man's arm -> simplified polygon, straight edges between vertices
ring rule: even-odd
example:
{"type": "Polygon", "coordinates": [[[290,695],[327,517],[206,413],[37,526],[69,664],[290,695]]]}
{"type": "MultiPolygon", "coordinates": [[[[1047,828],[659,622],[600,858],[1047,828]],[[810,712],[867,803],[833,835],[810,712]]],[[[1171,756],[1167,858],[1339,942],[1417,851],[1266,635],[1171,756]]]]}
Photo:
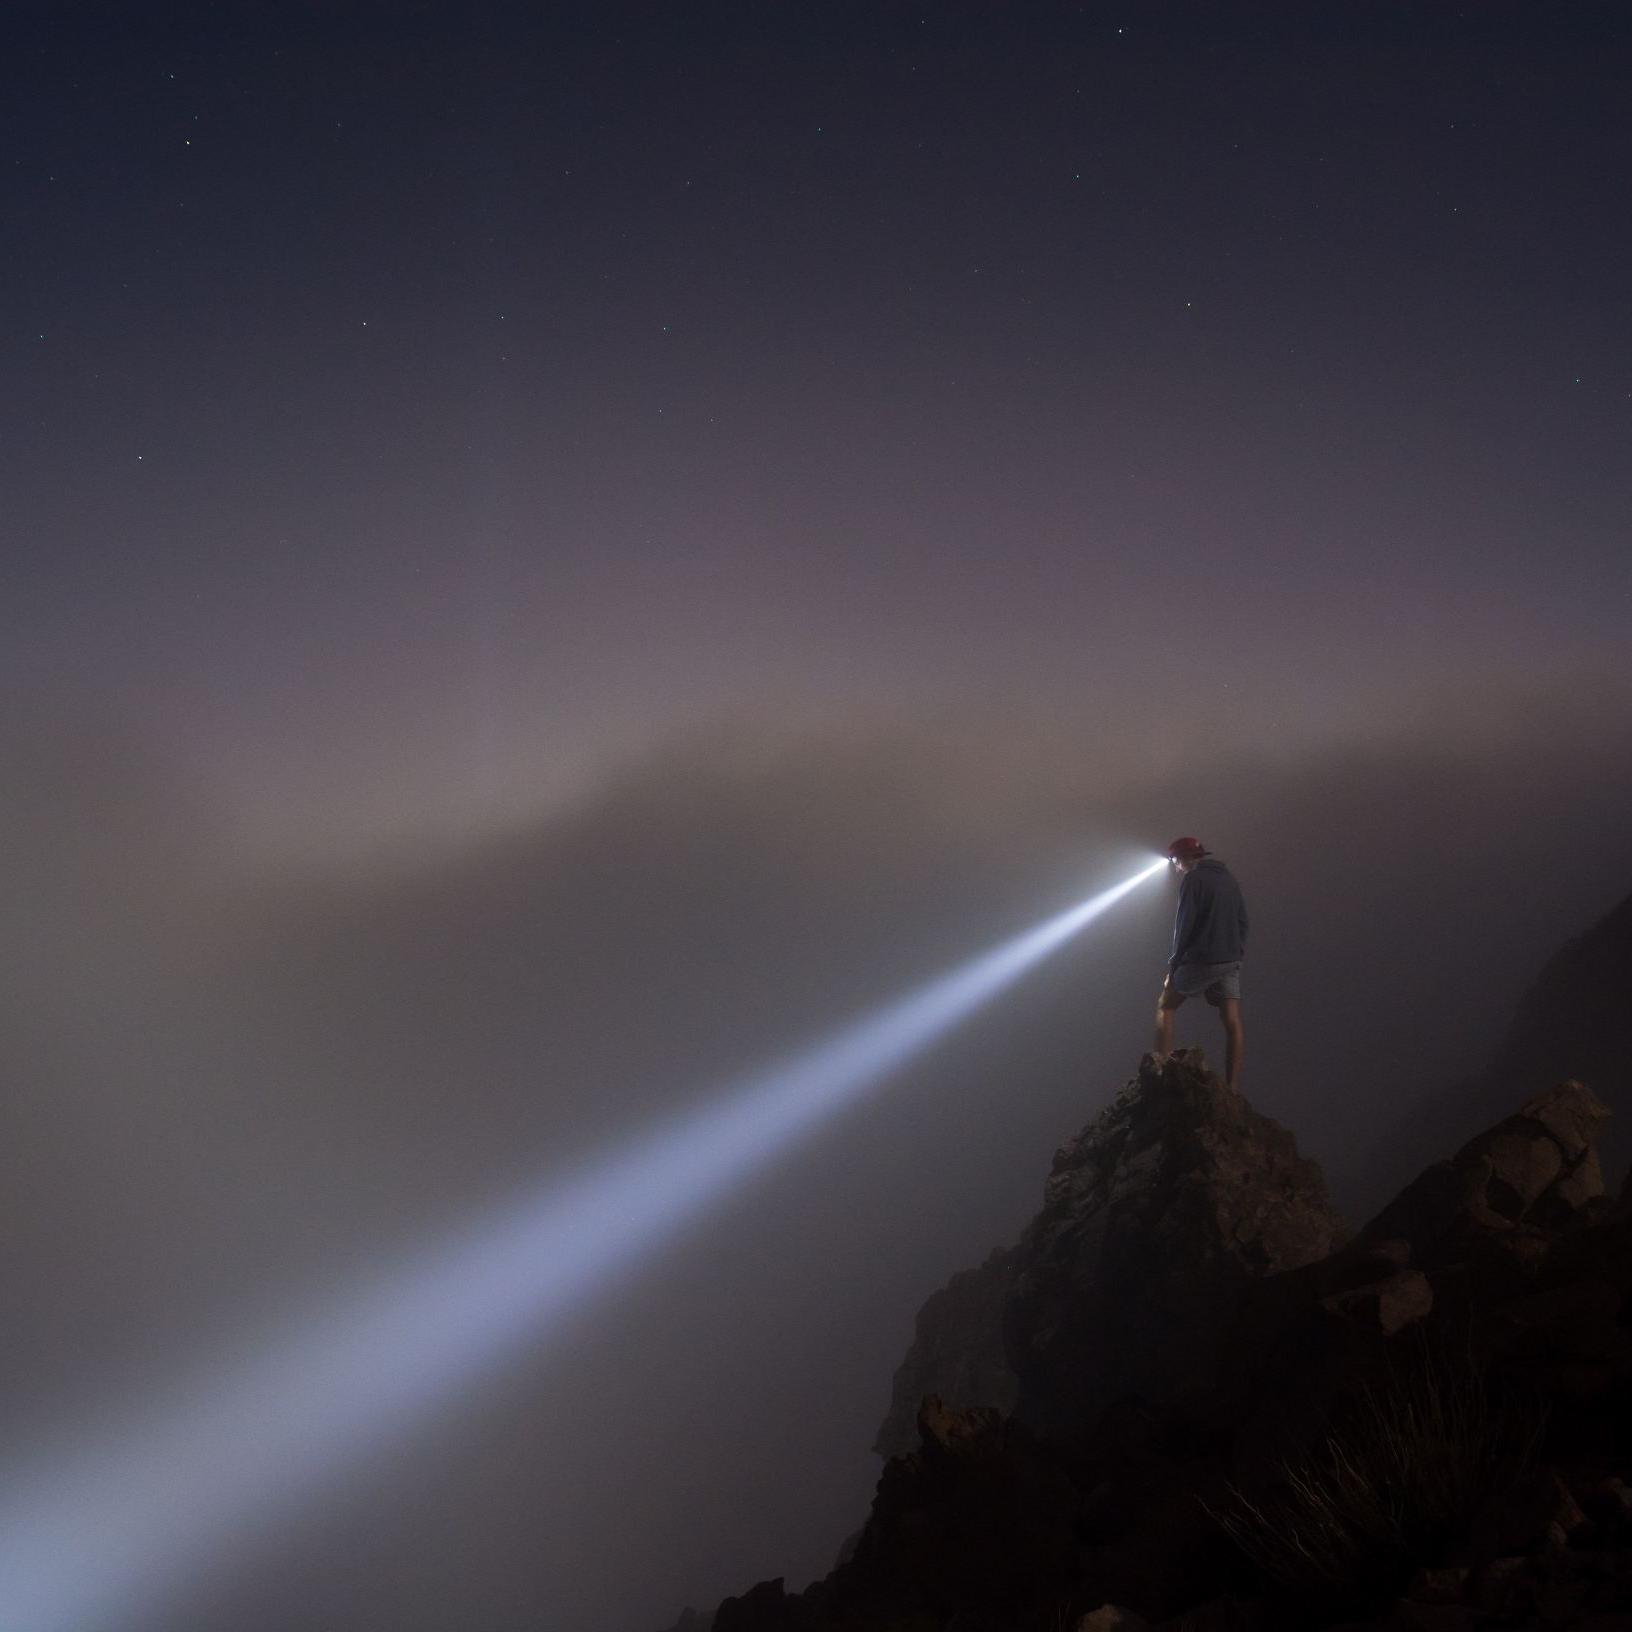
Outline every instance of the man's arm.
{"type": "Polygon", "coordinates": [[[1188,875],[1181,883],[1176,913],[1171,951],[1168,967],[1170,972],[1178,967],[1183,960],[1183,955],[1193,927],[1194,917],[1193,895],[1190,878],[1188,875]]]}

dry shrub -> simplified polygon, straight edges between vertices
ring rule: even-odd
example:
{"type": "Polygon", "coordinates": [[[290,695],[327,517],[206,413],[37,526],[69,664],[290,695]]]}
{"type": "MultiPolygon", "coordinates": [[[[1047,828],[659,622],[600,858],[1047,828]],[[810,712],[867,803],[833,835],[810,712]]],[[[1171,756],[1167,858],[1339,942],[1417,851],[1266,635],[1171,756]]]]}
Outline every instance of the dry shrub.
{"type": "Polygon", "coordinates": [[[1232,1486],[1230,1502],[1211,1512],[1243,1553],[1273,1582],[1299,1596],[1349,1600],[1391,1596],[1416,1567],[1436,1563],[1467,1541],[1476,1520],[1536,1467],[1546,1413],[1537,1401],[1490,1389],[1474,1363],[1423,1347],[1355,1397],[1320,1445],[1302,1458],[1281,1463],[1279,1480],[1255,1497],[1232,1486]]]}

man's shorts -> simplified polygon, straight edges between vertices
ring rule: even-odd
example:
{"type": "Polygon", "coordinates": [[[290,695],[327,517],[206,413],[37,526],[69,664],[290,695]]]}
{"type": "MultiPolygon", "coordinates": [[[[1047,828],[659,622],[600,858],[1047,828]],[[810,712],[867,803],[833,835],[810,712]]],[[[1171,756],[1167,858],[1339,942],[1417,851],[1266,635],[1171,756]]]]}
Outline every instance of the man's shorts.
{"type": "Polygon", "coordinates": [[[1185,997],[1204,995],[1207,1001],[1215,1005],[1227,998],[1239,1000],[1241,996],[1240,961],[1209,964],[1193,963],[1182,964],[1172,971],[1169,978],[1169,990],[1185,997]]]}

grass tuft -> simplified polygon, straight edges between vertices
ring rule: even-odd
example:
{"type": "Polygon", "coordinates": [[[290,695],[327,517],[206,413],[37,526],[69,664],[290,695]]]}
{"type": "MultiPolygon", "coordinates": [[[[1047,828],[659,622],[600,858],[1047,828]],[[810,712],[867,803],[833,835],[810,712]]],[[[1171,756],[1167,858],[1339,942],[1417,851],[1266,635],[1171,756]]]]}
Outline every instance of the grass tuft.
{"type": "Polygon", "coordinates": [[[1436,1563],[1467,1542],[1476,1519],[1536,1467],[1546,1415],[1537,1403],[1493,1395],[1475,1366],[1420,1347],[1409,1361],[1360,1393],[1320,1445],[1303,1458],[1281,1463],[1280,1478],[1255,1497],[1232,1485],[1229,1502],[1211,1513],[1245,1556],[1272,1582],[1297,1594],[1354,1601],[1392,1595],[1415,1568],[1436,1563]]]}

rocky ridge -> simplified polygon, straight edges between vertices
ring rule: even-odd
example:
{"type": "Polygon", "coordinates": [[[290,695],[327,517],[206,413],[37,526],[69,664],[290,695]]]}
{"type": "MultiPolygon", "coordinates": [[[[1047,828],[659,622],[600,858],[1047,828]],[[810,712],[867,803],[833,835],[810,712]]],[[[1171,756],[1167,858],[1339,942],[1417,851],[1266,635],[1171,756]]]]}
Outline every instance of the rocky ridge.
{"type": "Polygon", "coordinates": [[[1015,1249],[1012,1285],[1002,1313],[1005,1350],[1018,1382],[1017,1417],[1039,1433],[1058,1438],[1088,1429],[1107,1407],[1124,1398],[1166,1404],[1205,1382],[1220,1328],[1247,1282],[1326,1257],[1345,1234],[1317,1164],[1301,1157],[1291,1134],[1207,1073],[1201,1052],[1180,1050],[1162,1064],[1150,1057],[1107,1110],[1056,1153],[1040,1212],[1015,1249]]]}
{"type": "MultiPolygon", "coordinates": [[[[1424,1096],[1408,1117],[1385,1135],[1371,1153],[1371,1176],[1381,1194],[1389,1194],[1414,1171],[1424,1153],[1452,1149],[1546,1084],[1572,1079],[1584,1081],[1611,1106],[1632,1106],[1632,1035],[1627,996],[1632,990],[1632,899],[1631,895],[1551,957],[1521,997],[1514,1016],[1492,1058],[1477,1075],[1424,1096]]],[[[1632,1162],[1632,1117],[1605,1128],[1598,1147],[1608,1167],[1618,1172],[1632,1162]]]]}
{"type": "Polygon", "coordinates": [[[1595,1149],[1608,1112],[1579,1082],[1556,1084],[1425,1172],[1350,1240],[1344,1240],[1319,1173],[1282,1129],[1224,1088],[1192,1050],[1143,1067],[1109,1109],[1057,1155],[1040,1214],[1016,1246],[927,1304],[883,1434],[899,1426],[906,1390],[940,1382],[914,1409],[916,1445],[886,1465],[866,1528],[834,1573],[797,1595],[770,1581],[682,1625],[722,1632],[1017,1632],[1028,1630],[1370,1625],[1452,1632],[1495,1626],[1632,1627],[1632,1197],[1607,1197],[1595,1149]],[[1011,1385],[1012,1412],[963,1390],[1011,1385]],[[987,1323],[996,1309],[1004,1365],[987,1323]]]}
{"type": "Polygon", "coordinates": [[[928,1395],[997,1406],[1043,1434],[1073,1433],[1118,1396],[1169,1399],[1197,1380],[1196,1369],[1243,1284],[1327,1256],[1344,1235],[1317,1164],[1300,1157],[1292,1134],[1208,1075],[1200,1051],[1179,1050],[1162,1066],[1151,1057],[1106,1110],[1056,1153],[1039,1213],[1015,1247],[996,1252],[978,1269],[957,1275],[922,1307],[876,1447],[885,1455],[916,1449],[918,1404],[928,1395]]]}

